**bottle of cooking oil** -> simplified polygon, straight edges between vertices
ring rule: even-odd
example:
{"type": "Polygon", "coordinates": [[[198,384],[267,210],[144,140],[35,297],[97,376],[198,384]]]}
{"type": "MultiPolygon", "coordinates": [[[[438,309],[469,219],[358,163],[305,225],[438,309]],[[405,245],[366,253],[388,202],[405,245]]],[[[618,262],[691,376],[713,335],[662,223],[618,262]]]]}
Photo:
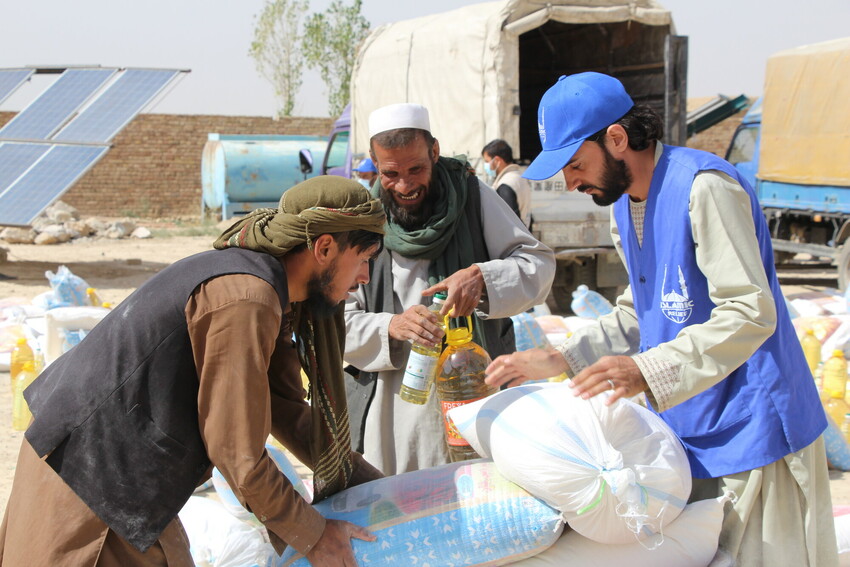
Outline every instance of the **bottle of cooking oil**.
{"type": "Polygon", "coordinates": [[[102,301],[99,296],[96,289],[92,287],[88,287],[86,290],[87,299],[89,305],[98,307],[102,306],[102,301]]]}
{"type": "Polygon", "coordinates": [[[14,385],[14,390],[12,420],[13,429],[17,431],[23,431],[27,429],[32,418],[28,405],[23,395],[24,390],[36,379],[37,375],[33,361],[28,361],[23,364],[22,370],[17,374],[14,385]]]}
{"type": "Polygon", "coordinates": [[[446,341],[447,346],[438,360],[436,378],[436,390],[440,403],[450,455],[453,462],[477,458],[477,454],[463,438],[447,417],[447,412],[451,409],[484,398],[494,393],[499,389],[485,385],[485,370],[492,360],[481,346],[472,341],[472,321],[470,316],[466,318],[467,327],[448,328],[448,317],[446,317],[447,327],[446,341]]]}
{"type": "Polygon", "coordinates": [[[822,346],[819,340],[815,337],[814,332],[811,328],[806,328],[806,329],[801,339],[801,343],[805,358],[810,369],[813,374],[815,373],[821,361],[821,350],[822,346]]]}
{"type": "Polygon", "coordinates": [[[10,386],[13,393],[14,391],[16,375],[23,369],[25,362],[34,362],[34,353],[26,338],[22,337],[17,339],[16,344],[11,354],[10,361],[10,386]]]}
{"type": "MultiPolygon", "coordinates": [[[[429,398],[438,360],[443,348],[443,340],[432,348],[417,343],[413,343],[406,367],[400,392],[400,398],[407,402],[419,405],[425,404],[429,398]]],[[[434,297],[429,310],[437,315],[440,327],[445,331],[445,319],[439,314],[445,302],[446,296],[445,292],[438,292],[434,297]]]]}
{"type": "Polygon", "coordinates": [[[847,363],[842,350],[836,349],[833,352],[831,357],[825,362],[823,370],[823,389],[827,399],[825,406],[826,412],[839,427],[843,424],[845,414],[850,412],[850,406],[845,402],[844,398],[847,385],[847,363]]]}

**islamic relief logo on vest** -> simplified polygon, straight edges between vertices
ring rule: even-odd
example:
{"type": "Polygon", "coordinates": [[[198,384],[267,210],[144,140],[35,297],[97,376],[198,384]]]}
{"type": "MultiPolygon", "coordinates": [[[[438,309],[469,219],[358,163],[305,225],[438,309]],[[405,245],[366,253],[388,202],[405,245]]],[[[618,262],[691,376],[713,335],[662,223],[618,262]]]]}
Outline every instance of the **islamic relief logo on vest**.
{"type": "Polygon", "coordinates": [[[680,265],[678,268],[678,281],[680,290],[678,292],[673,290],[665,293],[665,285],[667,281],[667,266],[665,265],[664,277],[662,281],[661,300],[660,306],[662,312],[667,318],[675,323],[681,324],[686,322],[690,317],[693,311],[694,302],[688,297],[687,285],[680,265]]]}
{"type": "Polygon", "coordinates": [[[541,107],[540,112],[540,118],[538,122],[538,130],[540,139],[542,144],[545,144],[546,140],[545,122],[544,118],[545,114],[545,107],[541,107]]]}

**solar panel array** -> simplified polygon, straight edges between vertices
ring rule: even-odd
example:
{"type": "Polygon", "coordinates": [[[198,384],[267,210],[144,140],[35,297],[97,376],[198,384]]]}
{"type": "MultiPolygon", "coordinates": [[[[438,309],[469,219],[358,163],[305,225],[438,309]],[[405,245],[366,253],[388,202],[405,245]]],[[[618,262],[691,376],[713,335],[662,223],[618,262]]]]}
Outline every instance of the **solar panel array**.
{"type": "MultiPolygon", "coordinates": [[[[136,69],[75,68],[67,70],[33,102],[0,129],[0,225],[24,226],[29,224],[48,206],[66,191],[108,151],[108,143],[156,96],[182,71],[170,69],[136,69]]],[[[0,69],[0,102],[31,76],[35,69],[0,69]]]]}
{"type": "Polygon", "coordinates": [[[33,73],[34,69],[0,69],[0,102],[2,102],[23,84],[33,73]]]}

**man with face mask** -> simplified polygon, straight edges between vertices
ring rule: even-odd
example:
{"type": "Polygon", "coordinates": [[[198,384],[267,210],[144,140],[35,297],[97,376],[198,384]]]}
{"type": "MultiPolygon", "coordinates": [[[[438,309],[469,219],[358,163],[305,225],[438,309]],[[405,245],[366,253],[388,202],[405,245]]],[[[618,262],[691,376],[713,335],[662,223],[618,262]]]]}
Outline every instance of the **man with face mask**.
{"type": "Polygon", "coordinates": [[[358,182],[368,189],[371,189],[377,176],[377,171],[371,158],[364,158],[353,171],[355,172],[358,182]]]}
{"type": "Polygon", "coordinates": [[[531,236],[514,213],[497,194],[471,174],[464,161],[439,156],[439,143],[431,134],[428,110],[417,104],[398,104],[376,109],[369,117],[370,149],[379,174],[376,190],[388,215],[384,250],[374,262],[371,283],[360,288],[346,303],[347,342],[345,360],[361,371],[357,380],[350,380],[349,404],[352,416],[352,440],[362,442],[365,458],[389,475],[449,463],[443,420],[435,394],[422,406],[401,401],[399,392],[412,341],[428,346],[440,345],[442,334],[436,316],[426,308],[438,291],[448,292],[442,313],[453,309],[455,316],[473,315],[474,339],[493,356],[516,350],[510,317],[545,300],[554,277],[555,263],[553,252],[531,236]]]}
{"type": "Polygon", "coordinates": [[[501,139],[495,139],[486,145],[482,150],[483,166],[488,179],[495,178],[492,185],[495,190],[519,217],[527,228],[531,226],[531,186],[528,180],[522,177],[520,169],[514,162],[512,148],[507,142],[501,139]]]}
{"type": "Polygon", "coordinates": [[[217,466],[240,501],[263,523],[278,554],[289,543],[315,565],[354,565],[350,537],[375,540],[366,530],[346,522],[326,520],[294,490],[264,448],[270,433],[312,470],[316,501],[350,486],[382,477],[381,473],[351,451],[343,372],[344,325],[341,303],[352,288],[369,281],[369,260],[380,250],[385,216],[379,201],[353,180],[321,175],[286,190],[277,209],[259,209],[237,221],[214,242],[215,250],[193,255],[162,270],[123,301],[78,345],[52,363],[24,393],[35,418],[25,434],[0,535],[0,563],[5,567],[39,565],[108,566],[193,566],[189,543],[177,515],[196,487],[210,478],[212,466],[217,466]],[[305,402],[301,370],[309,376],[310,403],[305,402]]]}
{"type": "Polygon", "coordinates": [[[623,397],[641,395],[680,438],[688,454],[693,480],[692,501],[734,493],[736,501],[727,504],[717,554],[738,566],[787,565],[819,567],[838,565],[823,435],[827,422],[780,289],[774,266],[769,229],[753,190],[729,163],[709,153],[661,144],[662,121],[650,108],[634,105],[619,80],[596,72],[563,77],[545,93],[538,108],[538,124],[543,150],[524,174],[532,179],[547,178],[562,170],[568,189],[588,193],[599,206],[612,204],[611,237],[629,272],[629,285],[611,313],[579,331],[555,350],[534,349],[498,358],[487,369],[490,385],[516,385],[527,379],[568,373],[574,393],[585,399],[602,394],[609,405],[623,397]]]}

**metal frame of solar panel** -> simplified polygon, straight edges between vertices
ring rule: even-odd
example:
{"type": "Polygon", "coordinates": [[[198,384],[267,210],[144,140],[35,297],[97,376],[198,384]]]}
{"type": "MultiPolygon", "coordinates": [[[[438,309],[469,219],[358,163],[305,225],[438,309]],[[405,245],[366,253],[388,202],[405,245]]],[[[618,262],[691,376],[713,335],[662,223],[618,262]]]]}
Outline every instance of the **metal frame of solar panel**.
{"type": "MultiPolygon", "coordinates": [[[[183,70],[129,68],[122,70],[98,68],[49,68],[50,73],[63,72],[59,79],[0,130],[0,225],[27,226],[52,202],[64,193],[109,150],[108,142],[120,131],[183,70]]],[[[28,78],[36,69],[32,70],[18,85],[28,78]]],[[[0,69],[0,80],[4,71],[20,71],[0,69]]]]}
{"type": "Polygon", "coordinates": [[[27,81],[34,72],[34,69],[24,68],[18,69],[0,69],[0,104],[4,101],[13,93],[25,82],[27,81]]]}

